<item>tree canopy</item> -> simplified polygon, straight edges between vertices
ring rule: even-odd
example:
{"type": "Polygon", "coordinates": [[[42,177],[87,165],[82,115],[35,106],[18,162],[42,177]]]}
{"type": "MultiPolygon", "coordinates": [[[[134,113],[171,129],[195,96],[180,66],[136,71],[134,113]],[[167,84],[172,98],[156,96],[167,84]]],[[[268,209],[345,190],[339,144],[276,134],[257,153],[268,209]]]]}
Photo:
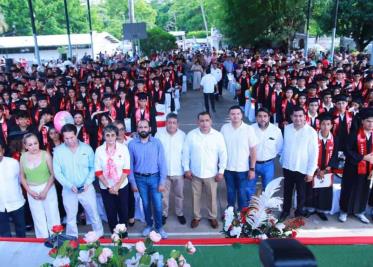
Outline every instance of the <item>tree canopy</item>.
{"type": "MultiPolygon", "coordinates": [[[[182,30],[187,32],[188,36],[201,36],[205,29],[200,5],[204,6],[208,28],[215,27],[221,30],[229,42],[234,45],[249,46],[289,45],[295,32],[304,32],[305,28],[307,7],[308,0],[249,0],[149,0],[135,0],[135,22],[146,22],[148,31],[157,26],[166,31],[182,30]]],[[[360,51],[373,39],[373,1],[359,0],[340,0],[338,15],[337,35],[353,38],[360,51]]],[[[93,30],[100,32],[105,30],[121,40],[123,23],[128,22],[128,0],[104,0],[98,4],[91,5],[91,11],[93,30]]],[[[59,34],[66,33],[66,28],[63,1],[33,0],[37,34],[59,34]]],[[[31,35],[31,26],[27,0],[0,0],[0,33],[15,28],[15,35],[31,35]]],[[[330,35],[332,30],[335,0],[312,0],[312,8],[310,24],[310,34],[316,36],[325,34],[330,35]]],[[[88,32],[88,24],[86,0],[67,0],[72,33],[83,33],[88,32]]]]}

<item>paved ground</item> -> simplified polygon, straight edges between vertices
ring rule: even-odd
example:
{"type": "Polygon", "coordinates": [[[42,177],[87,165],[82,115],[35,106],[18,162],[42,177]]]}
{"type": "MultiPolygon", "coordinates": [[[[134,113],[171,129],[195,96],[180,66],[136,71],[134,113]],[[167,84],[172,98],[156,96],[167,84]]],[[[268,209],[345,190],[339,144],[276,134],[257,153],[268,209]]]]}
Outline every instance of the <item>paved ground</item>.
{"type": "MultiPolygon", "coordinates": [[[[323,222],[315,215],[305,220],[306,224],[300,232],[300,236],[314,237],[319,236],[362,236],[373,235],[373,229],[372,224],[367,225],[360,223],[356,218],[350,218],[347,222],[343,224],[338,221],[336,215],[329,217],[329,222],[323,222]]],[[[192,218],[191,185],[189,181],[186,181],[184,192],[185,196],[184,207],[185,216],[187,219],[187,225],[180,225],[174,215],[173,196],[171,195],[170,213],[165,229],[171,238],[200,237],[222,237],[220,233],[223,222],[219,221],[220,225],[219,229],[215,230],[210,227],[207,219],[203,219],[197,229],[190,229],[190,222],[192,218]]],[[[181,103],[182,109],[179,115],[181,125],[181,129],[187,132],[197,127],[197,114],[204,109],[202,92],[188,91],[188,93],[182,95],[181,103]]],[[[216,108],[217,112],[213,114],[213,128],[220,129],[223,123],[227,122],[227,111],[229,107],[235,103],[230,95],[225,93],[220,101],[216,103],[216,108]]],[[[218,187],[218,201],[219,219],[226,206],[226,192],[225,183],[221,182],[218,187]]],[[[129,237],[139,236],[142,230],[145,225],[140,222],[136,222],[135,226],[129,229],[129,237]]],[[[88,226],[80,226],[80,232],[84,233],[90,230],[88,226]]],[[[276,172],[277,177],[282,175],[280,166],[277,163],[276,172]]],[[[202,215],[206,215],[207,211],[204,199],[202,199],[203,206],[202,215]]],[[[105,231],[108,236],[110,232],[106,224],[105,231]]],[[[260,190],[260,184],[257,189],[260,190]]]]}

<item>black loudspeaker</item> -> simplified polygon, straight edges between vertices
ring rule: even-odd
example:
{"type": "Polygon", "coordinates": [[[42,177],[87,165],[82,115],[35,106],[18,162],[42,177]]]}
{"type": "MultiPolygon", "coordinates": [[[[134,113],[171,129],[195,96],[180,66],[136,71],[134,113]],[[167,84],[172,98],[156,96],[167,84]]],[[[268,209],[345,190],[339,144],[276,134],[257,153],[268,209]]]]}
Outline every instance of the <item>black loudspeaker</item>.
{"type": "Polygon", "coordinates": [[[260,243],[259,250],[260,259],[264,267],[317,267],[317,263],[315,258],[313,254],[310,250],[295,239],[267,239],[269,240],[264,240],[260,243]]]}

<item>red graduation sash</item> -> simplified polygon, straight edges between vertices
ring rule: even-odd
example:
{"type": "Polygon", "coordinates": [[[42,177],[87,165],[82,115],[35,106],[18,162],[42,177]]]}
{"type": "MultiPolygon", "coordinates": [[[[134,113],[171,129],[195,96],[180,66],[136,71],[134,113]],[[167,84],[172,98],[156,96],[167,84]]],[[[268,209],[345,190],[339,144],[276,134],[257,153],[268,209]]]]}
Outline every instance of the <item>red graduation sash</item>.
{"type": "MultiPolygon", "coordinates": [[[[368,153],[367,150],[367,141],[365,133],[363,129],[364,128],[360,128],[357,135],[357,147],[358,153],[363,156],[364,156],[368,153]]],[[[373,165],[368,162],[364,160],[361,160],[358,164],[358,175],[366,175],[366,174],[370,173],[373,169],[373,165]],[[368,173],[367,172],[367,166],[368,168],[368,173]]],[[[372,141],[371,148],[371,153],[373,150],[373,143],[372,141]]]]}
{"type": "MultiPolygon", "coordinates": [[[[273,91],[271,98],[271,113],[274,114],[276,109],[276,98],[277,94],[276,91],[273,91]]],[[[282,97],[283,95],[283,94],[281,91],[280,94],[279,93],[278,97],[282,97]]]]}
{"type": "Polygon", "coordinates": [[[5,144],[7,144],[8,128],[5,118],[4,117],[2,124],[1,122],[1,127],[3,134],[5,144]]]}
{"type": "MultiPolygon", "coordinates": [[[[335,137],[339,129],[340,124],[340,120],[339,113],[336,113],[335,116],[338,116],[334,119],[333,123],[334,122],[333,134],[335,137]]],[[[351,113],[346,111],[345,114],[346,121],[347,127],[347,131],[349,134],[350,130],[352,121],[352,115],[351,113]]]]}
{"type": "MultiPolygon", "coordinates": [[[[325,166],[327,166],[331,158],[333,152],[334,146],[334,141],[333,136],[332,134],[330,139],[327,139],[327,141],[325,145],[326,154],[325,157],[326,163],[325,161],[325,166]]],[[[318,167],[321,168],[323,162],[322,161],[322,148],[323,142],[322,138],[319,138],[318,141],[318,167]]]]}

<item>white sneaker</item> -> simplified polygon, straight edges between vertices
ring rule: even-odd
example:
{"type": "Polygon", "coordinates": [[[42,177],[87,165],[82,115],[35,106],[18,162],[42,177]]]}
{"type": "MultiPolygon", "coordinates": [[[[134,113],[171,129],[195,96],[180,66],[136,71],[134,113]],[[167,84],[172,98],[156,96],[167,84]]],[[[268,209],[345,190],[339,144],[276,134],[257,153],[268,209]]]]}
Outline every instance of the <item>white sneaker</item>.
{"type": "Polygon", "coordinates": [[[150,233],[152,229],[152,227],[148,226],[143,230],[142,235],[145,237],[149,236],[150,233]]]}
{"type": "Polygon", "coordinates": [[[340,212],[340,214],[338,218],[340,222],[344,222],[343,223],[347,221],[347,213],[340,212]]]}
{"type": "Polygon", "coordinates": [[[165,232],[163,228],[160,228],[162,229],[158,229],[160,230],[158,231],[162,238],[163,239],[167,239],[168,238],[168,234],[165,232]]]}
{"type": "Polygon", "coordinates": [[[370,222],[368,218],[363,214],[355,214],[355,215],[362,223],[369,224],[370,222]]]}

